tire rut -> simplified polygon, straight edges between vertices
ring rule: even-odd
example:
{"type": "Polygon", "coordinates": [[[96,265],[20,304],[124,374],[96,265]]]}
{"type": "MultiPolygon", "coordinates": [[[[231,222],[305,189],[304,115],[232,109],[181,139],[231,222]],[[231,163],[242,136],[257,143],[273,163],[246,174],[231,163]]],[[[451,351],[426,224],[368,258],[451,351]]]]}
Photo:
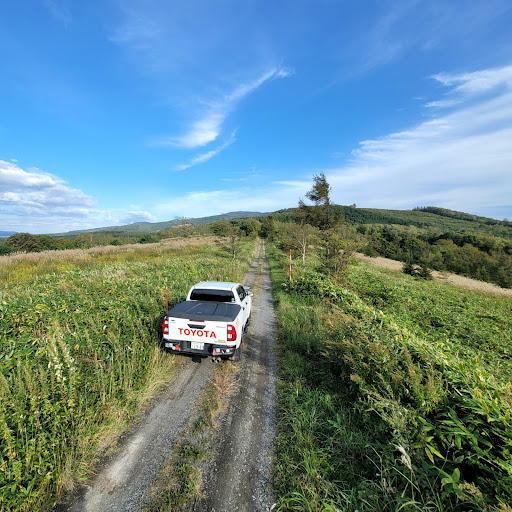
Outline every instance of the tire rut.
{"type": "Polygon", "coordinates": [[[244,344],[243,365],[236,384],[238,391],[231,399],[229,407],[214,436],[213,454],[207,468],[203,469],[204,479],[203,500],[195,504],[193,508],[194,512],[259,511],[266,511],[271,509],[273,502],[271,478],[272,446],[275,432],[276,374],[275,339],[276,321],[272,298],[270,278],[263,245],[263,255],[259,260],[259,272],[255,284],[257,291],[253,305],[253,321],[244,344]]]}

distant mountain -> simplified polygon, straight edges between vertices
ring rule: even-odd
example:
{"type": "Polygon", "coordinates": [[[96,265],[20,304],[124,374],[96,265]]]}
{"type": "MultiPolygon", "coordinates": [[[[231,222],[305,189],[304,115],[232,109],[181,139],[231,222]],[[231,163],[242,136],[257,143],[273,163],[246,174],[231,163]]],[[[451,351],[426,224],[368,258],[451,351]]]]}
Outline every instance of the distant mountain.
{"type": "Polygon", "coordinates": [[[169,221],[152,223],[150,222],[140,222],[124,225],[71,231],[63,233],[56,233],[51,236],[72,236],[84,233],[101,233],[105,232],[114,233],[146,233],[155,232],[183,224],[201,225],[217,221],[223,218],[228,219],[253,217],[257,217],[269,215],[269,212],[265,213],[257,212],[235,211],[237,212],[230,212],[219,215],[197,218],[182,218],[169,221]]]}
{"type": "Polygon", "coordinates": [[[0,237],[8,237],[17,233],[18,232],[8,231],[0,231],[0,237]]]}

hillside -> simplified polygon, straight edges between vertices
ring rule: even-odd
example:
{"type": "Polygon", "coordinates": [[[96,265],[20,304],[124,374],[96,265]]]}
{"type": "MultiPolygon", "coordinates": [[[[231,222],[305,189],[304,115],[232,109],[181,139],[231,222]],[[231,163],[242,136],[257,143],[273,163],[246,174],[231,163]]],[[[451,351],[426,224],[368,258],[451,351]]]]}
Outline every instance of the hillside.
{"type": "Polygon", "coordinates": [[[63,233],[58,233],[51,235],[60,237],[65,236],[74,236],[83,233],[115,233],[119,234],[128,233],[148,233],[157,232],[166,229],[185,224],[193,225],[193,226],[206,224],[220,220],[223,218],[228,219],[254,217],[260,217],[268,215],[268,213],[240,211],[236,211],[213,216],[194,218],[182,218],[169,221],[150,223],[152,222],[140,222],[118,226],[113,226],[89,229],[71,231],[63,233]]]}
{"type": "MultiPolygon", "coordinates": [[[[436,207],[424,207],[411,210],[393,210],[358,208],[354,206],[331,205],[331,215],[343,221],[337,224],[338,236],[355,242],[359,250],[368,256],[389,258],[408,264],[412,273],[417,266],[423,268],[423,272],[431,270],[446,271],[495,284],[502,287],[512,288],[512,222],[482,217],[436,207]]],[[[155,242],[167,238],[185,237],[220,233],[215,223],[223,218],[232,221],[236,232],[247,235],[259,233],[261,237],[280,238],[282,244],[293,246],[294,231],[297,236],[296,223],[298,208],[291,208],[269,213],[239,211],[213,216],[154,223],[145,222],[63,233],[54,236],[19,234],[0,242],[0,255],[17,251],[32,252],[55,249],[86,248],[99,245],[121,245],[137,242],[142,244],[155,242]]]]}
{"type": "Polygon", "coordinates": [[[278,312],[280,349],[279,428],[276,446],[275,492],[278,503],[277,510],[359,510],[368,512],[406,510],[431,511],[509,511],[512,500],[510,443],[512,438],[510,422],[510,342],[512,331],[512,304],[509,298],[448,286],[438,281],[424,281],[361,262],[348,268],[345,284],[336,283],[317,271],[319,254],[310,254],[305,266],[297,269],[292,284],[288,280],[288,253],[274,248],[268,251],[278,312]]]}
{"type": "MultiPolygon", "coordinates": [[[[505,220],[501,221],[436,207],[425,207],[412,210],[381,210],[331,205],[331,216],[344,220],[337,225],[338,234],[345,240],[351,239],[355,242],[361,252],[368,256],[389,258],[408,264],[412,272],[416,268],[422,268],[426,276],[431,270],[452,272],[464,276],[492,283],[502,287],[512,288],[512,222],[505,220]]],[[[299,212],[297,208],[277,211],[271,217],[276,221],[285,223],[292,222],[299,212]]]]}
{"type": "MultiPolygon", "coordinates": [[[[472,234],[481,234],[506,238],[512,240],[512,222],[504,220],[499,220],[472,215],[466,213],[435,207],[427,207],[410,210],[395,210],[351,207],[352,206],[333,205],[333,209],[336,215],[341,214],[345,222],[354,225],[377,225],[400,226],[412,226],[424,230],[432,229],[439,232],[452,232],[472,234]]],[[[292,220],[297,208],[278,210],[271,215],[277,220],[287,222],[292,220]]]]}

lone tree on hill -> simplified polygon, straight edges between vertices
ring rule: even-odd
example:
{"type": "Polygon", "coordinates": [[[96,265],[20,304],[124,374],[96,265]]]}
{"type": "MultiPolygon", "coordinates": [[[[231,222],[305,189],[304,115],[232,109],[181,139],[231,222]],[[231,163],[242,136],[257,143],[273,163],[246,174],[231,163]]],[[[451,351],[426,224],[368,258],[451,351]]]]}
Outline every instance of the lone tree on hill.
{"type": "MultiPolygon", "coordinates": [[[[339,223],[341,219],[338,215],[335,219],[332,209],[330,195],[331,191],[331,187],[326,178],[324,173],[321,173],[313,176],[314,183],[311,190],[306,193],[306,197],[313,202],[315,206],[305,208],[309,208],[311,221],[310,224],[317,226],[320,230],[325,230],[333,228],[339,223]]],[[[305,207],[303,201],[299,199],[299,209],[305,207]]]]}
{"type": "Polygon", "coordinates": [[[338,279],[343,279],[345,275],[348,264],[354,253],[354,244],[349,241],[342,238],[336,228],[338,224],[342,221],[342,214],[335,215],[332,207],[330,195],[331,191],[331,187],[326,178],[324,172],[313,176],[313,185],[310,191],[305,196],[315,204],[312,206],[307,206],[300,198],[299,203],[299,214],[297,218],[301,219],[301,223],[308,223],[320,229],[322,242],[324,270],[328,277],[331,278],[331,274],[338,279]]]}

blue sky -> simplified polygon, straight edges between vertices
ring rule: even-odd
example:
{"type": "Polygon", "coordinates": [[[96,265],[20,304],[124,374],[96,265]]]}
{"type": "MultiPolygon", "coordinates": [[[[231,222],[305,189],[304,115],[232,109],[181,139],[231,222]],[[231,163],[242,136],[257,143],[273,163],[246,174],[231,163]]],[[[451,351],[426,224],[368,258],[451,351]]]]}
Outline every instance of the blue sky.
{"type": "Polygon", "coordinates": [[[512,6],[509,0],[471,1],[301,0],[272,2],[235,0],[87,0],[4,0],[0,7],[0,230],[47,233],[144,221],[164,221],[180,216],[197,217],[238,210],[269,211],[295,206],[311,187],[313,174],[326,173],[334,202],[372,208],[408,209],[418,206],[434,205],[500,219],[512,217],[512,6]]]}

